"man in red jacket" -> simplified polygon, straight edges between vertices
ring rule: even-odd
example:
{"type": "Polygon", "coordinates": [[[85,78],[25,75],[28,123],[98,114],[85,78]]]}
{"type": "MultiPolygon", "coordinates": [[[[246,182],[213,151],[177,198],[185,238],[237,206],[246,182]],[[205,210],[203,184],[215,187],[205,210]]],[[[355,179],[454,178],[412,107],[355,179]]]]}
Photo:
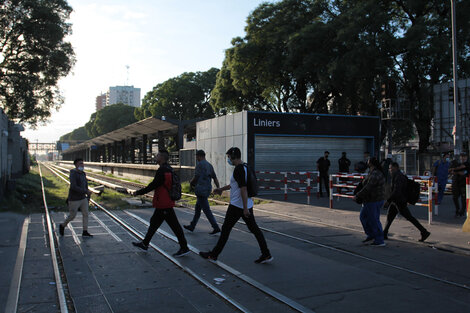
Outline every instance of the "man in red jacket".
{"type": "Polygon", "coordinates": [[[190,252],[187,246],[187,242],[185,238],[184,233],[173,208],[175,203],[170,197],[169,191],[172,185],[172,174],[173,170],[168,163],[169,155],[168,151],[164,150],[160,150],[156,157],[156,161],[159,166],[154,179],[148,186],[134,192],[134,195],[142,195],[154,190],[153,202],[153,206],[155,209],[153,216],[151,218],[149,227],[146,235],[143,241],[139,242],[133,242],[132,244],[146,251],[151,240],[151,239],[164,220],[166,221],[178,239],[181,248],[172,256],[179,257],[184,256],[190,252]]]}

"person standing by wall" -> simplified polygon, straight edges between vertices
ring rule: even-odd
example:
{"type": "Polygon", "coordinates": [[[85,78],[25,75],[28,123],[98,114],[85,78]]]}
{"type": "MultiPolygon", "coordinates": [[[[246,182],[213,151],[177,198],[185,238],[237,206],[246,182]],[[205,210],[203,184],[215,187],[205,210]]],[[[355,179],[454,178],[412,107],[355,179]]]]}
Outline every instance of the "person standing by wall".
{"type": "Polygon", "coordinates": [[[450,169],[452,173],[452,190],[453,200],[455,208],[455,217],[465,216],[466,202],[466,178],[469,174],[470,166],[467,155],[464,151],[460,155],[460,163],[457,159],[451,165],[450,169]],[[458,202],[460,197],[460,203],[458,202]]]}
{"type": "Polygon", "coordinates": [[[433,165],[433,176],[437,176],[438,186],[438,197],[437,202],[438,206],[442,202],[446,186],[448,179],[450,163],[450,158],[448,153],[444,152],[441,156],[441,160],[436,161],[433,165]]]}
{"type": "Polygon", "coordinates": [[[362,183],[363,187],[354,197],[355,202],[359,198],[363,201],[360,216],[360,220],[363,226],[363,228],[367,236],[363,242],[365,243],[373,240],[371,245],[376,246],[385,246],[382,225],[380,221],[380,210],[384,203],[384,187],[385,179],[379,162],[375,157],[371,157],[367,164],[369,168],[369,173],[362,183]]]}
{"type": "Polygon", "coordinates": [[[63,237],[65,228],[76,216],[79,209],[82,214],[82,222],[83,226],[82,233],[82,237],[93,237],[88,231],[88,211],[89,207],[88,204],[92,192],[88,188],[87,179],[84,170],[84,163],[82,158],[78,158],[74,161],[75,169],[70,170],[70,178],[69,176],[70,186],[67,201],[69,211],[69,215],[63,223],[59,225],[59,232],[63,237]]]}
{"type": "Polygon", "coordinates": [[[418,240],[422,242],[429,238],[430,233],[427,229],[423,227],[419,221],[414,218],[411,213],[407,206],[406,190],[407,186],[407,177],[400,171],[398,163],[392,162],[389,167],[389,169],[392,179],[391,189],[391,193],[384,207],[388,207],[387,220],[386,225],[384,229],[384,239],[388,239],[388,232],[390,227],[398,212],[416,227],[420,231],[421,235],[421,239],[418,240]]]}
{"type": "Polygon", "coordinates": [[[195,214],[192,221],[189,225],[184,225],[183,227],[191,232],[194,231],[201,214],[201,208],[214,230],[209,235],[215,235],[220,233],[220,229],[213,215],[208,201],[208,197],[210,194],[212,189],[211,180],[213,179],[216,186],[218,189],[220,186],[212,165],[205,159],[205,152],[202,150],[196,150],[196,157],[197,162],[194,178],[191,180],[190,185],[195,187],[195,193],[197,197],[197,201],[195,207],[195,214]]]}
{"type": "Polygon", "coordinates": [[[329,168],[331,164],[329,160],[328,161],[329,152],[325,150],[324,155],[324,156],[319,158],[316,163],[317,163],[317,170],[319,171],[320,177],[320,185],[319,194],[321,198],[323,196],[322,189],[322,184],[324,184],[328,198],[329,196],[329,173],[328,175],[329,168]]]}
{"type": "Polygon", "coordinates": [[[146,187],[131,193],[134,195],[142,195],[154,190],[154,194],[152,203],[155,209],[150,221],[150,225],[143,241],[137,242],[132,242],[133,245],[142,249],[147,250],[153,236],[162,223],[165,220],[177,237],[180,248],[173,256],[178,257],[184,256],[190,252],[187,245],[183,230],[178,220],[174,210],[175,202],[171,199],[169,191],[172,185],[173,170],[168,163],[169,157],[168,151],[164,150],[160,150],[156,157],[156,161],[159,167],[152,182],[146,187]]]}
{"type": "Polygon", "coordinates": [[[351,164],[351,161],[347,158],[346,154],[347,154],[346,152],[342,152],[342,157],[338,160],[339,172],[344,173],[349,173],[349,169],[351,164]]]}
{"type": "Polygon", "coordinates": [[[216,245],[211,251],[199,253],[201,257],[212,260],[216,260],[223,249],[229,237],[231,231],[233,227],[241,217],[243,219],[251,233],[255,236],[261,251],[261,256],[253,262],[258,264],[271,262],[273,259],[269,250],[263,234],[256,223],[253,211],[253,200],[248,195],[247,186],[248,188],[248,169],[241,159],[241,153],[240,149],[236,147],[232,147],[226,152],[228,164],[235,167],[230,180],[230,184],[218,189],[214,190],[215,193],[221,193],[225,190],[230,190],[230,203],[227,210],[220,237],[216,245]]]}

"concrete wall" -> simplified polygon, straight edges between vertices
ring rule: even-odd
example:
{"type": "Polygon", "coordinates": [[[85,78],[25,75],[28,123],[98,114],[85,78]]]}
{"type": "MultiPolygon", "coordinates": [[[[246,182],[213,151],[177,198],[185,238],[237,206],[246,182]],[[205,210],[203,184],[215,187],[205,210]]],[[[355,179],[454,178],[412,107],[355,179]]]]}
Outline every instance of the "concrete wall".
{"type": "Polygon", "coordinates": [[[198,150],[201,149],[206,152],[206,159],[212,164],[221,185],[228,184],[233,171],[233,167],[227,164],[225,152],[232,147],[238,147],[242,151],[242,160],[247,160],[247,111],[223,116],[199,122],[196,125],[196,145],[198,150]]]}
{"type": "Polygon", "coordinates": [[[14,178],[17,178],[29,171],[29,155],[26,140],[20,136],[21,131],[25,131],[22,125],[11,122],[1,108],[0,110],[0,199],[3,196],[7,188],[14,188],[14,178]]]}

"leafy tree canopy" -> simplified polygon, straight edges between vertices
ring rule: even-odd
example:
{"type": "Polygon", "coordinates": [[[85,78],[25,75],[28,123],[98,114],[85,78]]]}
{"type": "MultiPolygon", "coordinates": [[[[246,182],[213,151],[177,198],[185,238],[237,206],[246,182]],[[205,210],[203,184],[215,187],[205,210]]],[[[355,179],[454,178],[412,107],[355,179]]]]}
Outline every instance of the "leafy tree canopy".
{"type": "MultiPolygon", "coordinates": [[[[420,150],[426,149],[429,143],[433,113],[432,85],[450,80],[452,71],[450,1],[429,0],[360,0],[356,1],[340,0],[285,0],[262,4],[247,17],[246,35],[232,40],[232,47],[226,50],[226,55],[212,94],[211,104],[216,112],[238,111],[242,109],[252,109],[283,112],[300,112],[377,115],[380,102],[382,97],[380,87],[384,81],[392,81],[398,91],[390,97],[405,97],[404,104],[411,113],[409,117],[419,134],[420,150]]],[[[456,0],[457,10],[459,77],[467,76],[470,70],[470,1],[456,0]]],[[[406,127],[396,134],[402,143],[406,136],[404,129],[411,131],[413,127],[405,122],[406,127]]]]}
{"type": "Polygon", "coordinates": [[[76,129],[71,132],[64,135],[60,137],[60,141],[82,141],[90,139],[90,138],[87,134],[86,130],[84,126],[83,126],[76,129]]]}
{"type": "Polygon", "coordinates": [[[71,25],[66,22],[72,10],[65,0],[50,0],[44,1],[22,0],[5,0],[0,2],[0,106],[13,121],[29,123],[33,127],[49,118],[52,110],[59,108],[63,101],[57,86],[58,80],[68,74],[74,63],[74,54],[71,44],[63,39],[71,32],[71,25]]]}
{"type": "Polygon", "coordinates": [[[107,106],[97,112],[93,113],[90,117],[90,120],[84,126],[89,137],[93,138],[123,127],[133,123],[137,121],[134,115],[134,107],[120,103],[108,106],[107,106]]]}
{"type": "Polygon", "coordinates": [[[140,120],[152,116],[164,116],[180,120],[188,120],[200,117],[209,118],[215,116],[210,104],[211,92],[214,86],[218,69],[212,68],[205,72],[191,72],[182,74],[155,86],[152,91],[148,92],[143,99],[141,108],[136,108],[135,113],[135,117],[140,120]]]}

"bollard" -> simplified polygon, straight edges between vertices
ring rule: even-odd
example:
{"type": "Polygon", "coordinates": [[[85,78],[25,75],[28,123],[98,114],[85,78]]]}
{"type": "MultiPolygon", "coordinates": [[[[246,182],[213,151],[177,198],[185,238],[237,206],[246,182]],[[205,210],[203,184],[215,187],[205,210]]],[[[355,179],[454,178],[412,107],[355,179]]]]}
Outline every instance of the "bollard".
{"type": "Polygon", "coordinates": [[[330,175],[329,178],[329,195],[330,209],[334,208],[333,207],[333,188],[332,175],[330,175]]]}
{"type": "Polygon", "coordinates": [[[307,204],[310,205],[310,191],[311,185],[310,187],[311,182],[310,177],[310,172],[307,172],[307,204]]]}

